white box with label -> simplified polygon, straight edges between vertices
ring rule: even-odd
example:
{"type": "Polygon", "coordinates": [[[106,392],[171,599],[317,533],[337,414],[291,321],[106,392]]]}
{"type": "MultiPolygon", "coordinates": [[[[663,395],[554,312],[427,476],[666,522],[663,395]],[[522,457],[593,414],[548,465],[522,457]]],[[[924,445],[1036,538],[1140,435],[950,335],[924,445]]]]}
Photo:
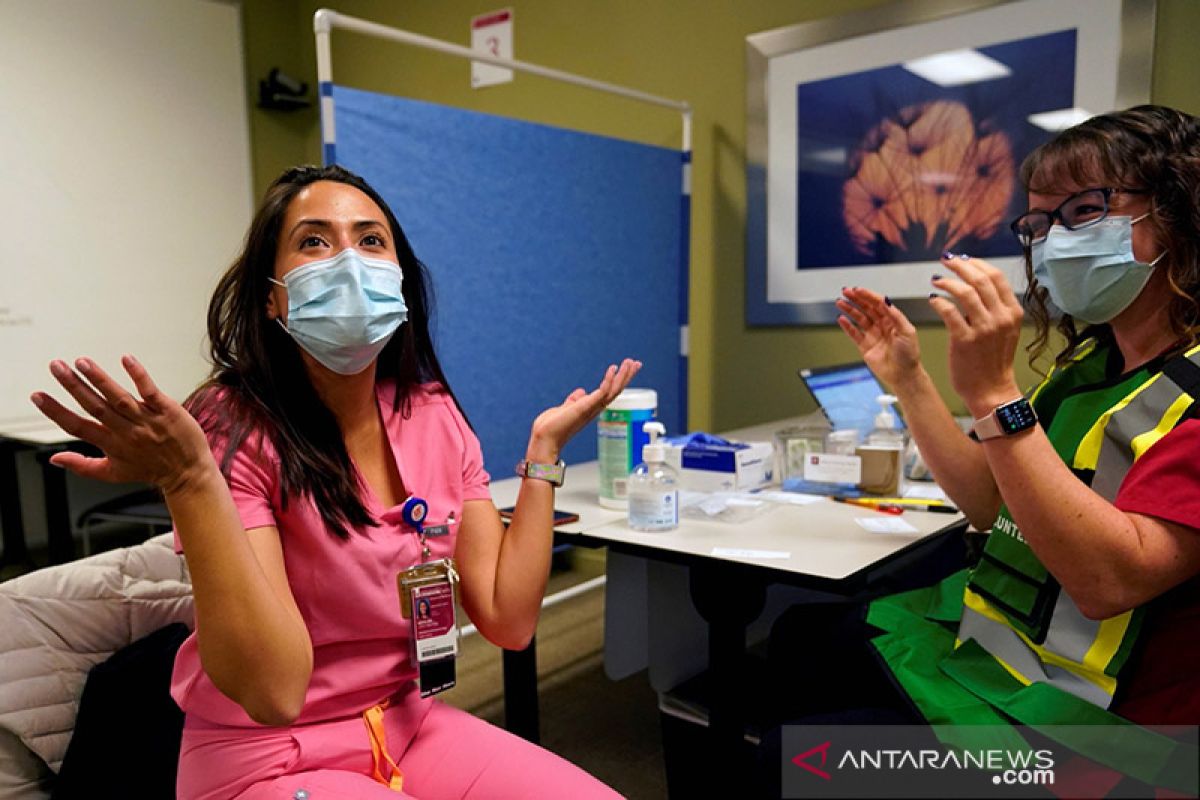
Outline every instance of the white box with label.
{"type": "Polygon", "coordinates": [[[766,485],[773,479],[774,463],[774,445],[769,442],[688,442],[684,444],[668,439],[665,452],[667,463],[679,472],[682,489],[705,492],[746,490],[766,485]]]}

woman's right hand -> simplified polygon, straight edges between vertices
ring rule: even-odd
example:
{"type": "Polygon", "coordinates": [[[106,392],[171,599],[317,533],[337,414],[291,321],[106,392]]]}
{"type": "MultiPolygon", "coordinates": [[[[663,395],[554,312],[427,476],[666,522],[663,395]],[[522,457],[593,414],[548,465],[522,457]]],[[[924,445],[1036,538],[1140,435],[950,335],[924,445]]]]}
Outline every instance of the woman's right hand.
{"type": "Polygon", "coordinates": [[[84,477],[110,482],[141,482],[156,485],[167,494],[183,489],[215,465],[206,437],[197,421],[179,404],[158,389],[143,366],[131,356],[123,356],[122,364],[134,384],[141,399],[128,392],[90,359],[80,358],[75,363],[76,371],[59,359],[50,363],[50,371],[54,377],[92,419],[78,415],[44,392],[35,392],[30,398],[38,409],[67,433],[101,449],[104,456],[96,458],[72,452],[57,453],[50,459],[52,463],[84,477]]]}
{"type": "Polygon", "coordinates": [[[921,368],[919,344],[916,329],[904,314],[881,295],[860,287],[843,288],[843,296],[837,299],[836,306],[843,314],[836,319],[840,327],[854,342],[867,366],[893,391],[901,384],[919,374],[921,368]]]}

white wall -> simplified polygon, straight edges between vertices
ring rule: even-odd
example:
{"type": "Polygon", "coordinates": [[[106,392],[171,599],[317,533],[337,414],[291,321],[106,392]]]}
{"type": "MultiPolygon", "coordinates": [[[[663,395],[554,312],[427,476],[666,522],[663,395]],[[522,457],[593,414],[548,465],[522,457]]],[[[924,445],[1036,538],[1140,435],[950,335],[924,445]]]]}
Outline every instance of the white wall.
{"type": "Polygon", "coordinates": [[[0,366],[0,428],[38,418],[27,396],[36,389],[56,389],[45,367],[50,359],[86,355],[119,372],[118,356],[130,351],[145,363],[161,387],[180,400],[204,377],[204,315],[214,282],[238,251],[251,215],[252,188],[239,8],[216,0],[0,0],[0,366]]]}

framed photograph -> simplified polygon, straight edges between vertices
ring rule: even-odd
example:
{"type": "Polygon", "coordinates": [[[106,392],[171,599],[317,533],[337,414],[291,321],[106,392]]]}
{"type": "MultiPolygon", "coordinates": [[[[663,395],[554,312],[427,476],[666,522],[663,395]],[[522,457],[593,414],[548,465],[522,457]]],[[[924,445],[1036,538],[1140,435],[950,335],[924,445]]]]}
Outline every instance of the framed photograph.
{"type": "Polygon", "coordinates": [[[937,319],[928,307],[929,280],[943,251],[982,256],[1006,271],[1019,292],[1025,283],[1020,250],[1007,224],[1026,209],[1017,171],[1026,155],[1057,131],[1099,113],[1148,102],[1151,77],[1155,0],[911,0],[848,15],[747,36],[747,183],[746,318],[749,325],[832,324],[838,315],[833,302],[843,286],[860,285],[888,295],[915,321],[937,319]]]}

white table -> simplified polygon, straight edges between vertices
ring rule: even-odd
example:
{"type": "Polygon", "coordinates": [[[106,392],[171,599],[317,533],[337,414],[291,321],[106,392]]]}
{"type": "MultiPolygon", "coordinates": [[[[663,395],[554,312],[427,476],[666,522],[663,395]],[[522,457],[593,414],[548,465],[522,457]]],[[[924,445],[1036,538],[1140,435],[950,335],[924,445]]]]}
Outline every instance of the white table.
{"type": "MultiPolygon", "coordinates": [[[[878,512],[825,499],[804,506],[780,504],[743,524],[683,518],[677,530],[649,534],[629,529],[624,512],[602,508],[598,502],[598,464],[569,465],[566,484],[558,491],[554,507],[579,514],[579,521],[556,529],[556,542],[609,548],[605,643],[607,672],[618,679],[649,664],[652,682],[661,692],[679,679],[680,651],[694,646],[687,635],[684,604],[691,603],[708,633],[701,654],[719,691],[710,711],[710,728],[716,752],[734,753],[744,730],[744,720],[738,705],[747,626],[762,612],[768,585],[783,584],[848,596],[863,590],[878,575],[901,567],[933,543],[936,534],[963,526],[961,516],[907,510],[900,518],[917,530],[906,533],[873,533],[860,526],[855,519],[885,517],[878,512]],[[720,555],[715,548],[763,551],[774,557],[720,555]]],[[[794,418],[724,433],[730,439],[771,441],[775,431],[797,422],[794,418]]],[[[515,478],[492,483],[492,494],[498,506],[514,504],[520,481],[515,478]]]]}

